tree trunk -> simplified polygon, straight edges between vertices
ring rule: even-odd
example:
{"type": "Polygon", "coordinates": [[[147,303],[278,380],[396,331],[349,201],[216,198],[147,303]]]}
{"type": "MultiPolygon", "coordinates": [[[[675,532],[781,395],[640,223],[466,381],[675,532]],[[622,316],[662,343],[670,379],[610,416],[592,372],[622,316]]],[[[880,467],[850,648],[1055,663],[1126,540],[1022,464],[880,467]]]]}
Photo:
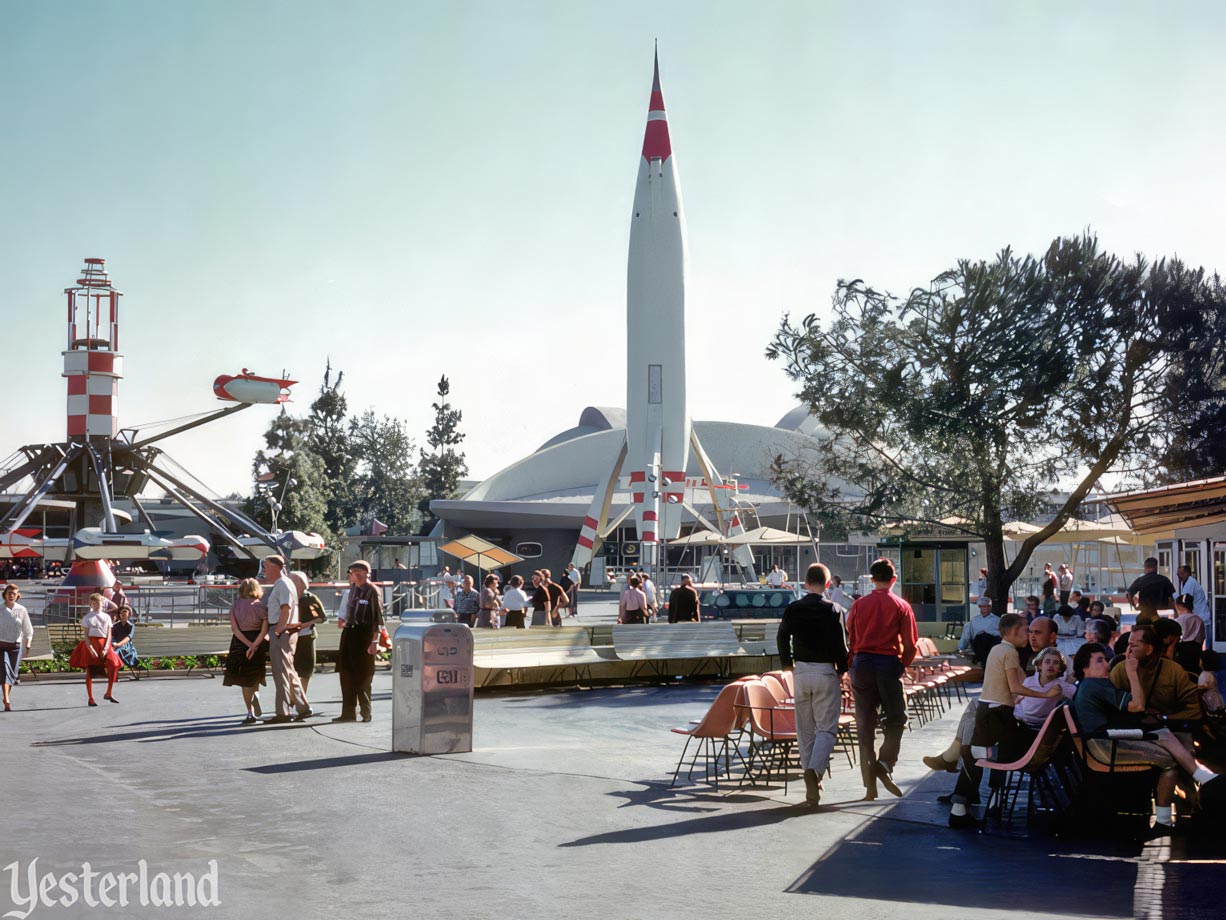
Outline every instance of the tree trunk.
{"type": "Polygon", "coordinates": [[[1015,579],[1010,573],[1005,561],[1003,535],[995,538],[984,537],[987,573],[987,594],[993,598],[993,611],[999,616],[1007,611],[1008,592],[1015,579]]]}

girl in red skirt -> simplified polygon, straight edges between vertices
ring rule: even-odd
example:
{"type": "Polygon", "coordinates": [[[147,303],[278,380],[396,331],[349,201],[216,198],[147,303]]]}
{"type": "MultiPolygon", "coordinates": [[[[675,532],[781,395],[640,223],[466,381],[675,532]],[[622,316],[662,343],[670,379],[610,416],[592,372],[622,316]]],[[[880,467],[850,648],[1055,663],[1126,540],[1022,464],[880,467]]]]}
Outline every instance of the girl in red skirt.
{"type": "Polygon", "coordinates": [[[114,650],[111,642],[113,622],[110,616],[102,610],[105,599],[102,594],[94,593],[89,599],[91,610],[81,621],[84,637],[71,654],[69,663],[73,668],[84,668],[89,707],[97,705],[93,695],[92,670],[99,667],[104,668],[108,681],[107,690],[104,699],[114,703],[119,703],[112,693],[121,665],[120,659],[114,650]]]}

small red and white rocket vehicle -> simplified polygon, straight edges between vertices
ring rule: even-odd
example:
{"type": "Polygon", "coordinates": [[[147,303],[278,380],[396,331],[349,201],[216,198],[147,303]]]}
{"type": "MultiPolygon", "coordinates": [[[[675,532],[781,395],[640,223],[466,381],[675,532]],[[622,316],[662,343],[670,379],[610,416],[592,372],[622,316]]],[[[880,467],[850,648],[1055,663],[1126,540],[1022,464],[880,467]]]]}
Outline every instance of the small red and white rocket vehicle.
{"type": "Polygon", "coordinates": [[[251,404],[276,404],[290,401],[289,389],[298,381],[278,378],[263,377],[252,374],[245,367],[240,375],[223,375],[216,378],[213,385],[215,395],[222,400],[251,404]]]}

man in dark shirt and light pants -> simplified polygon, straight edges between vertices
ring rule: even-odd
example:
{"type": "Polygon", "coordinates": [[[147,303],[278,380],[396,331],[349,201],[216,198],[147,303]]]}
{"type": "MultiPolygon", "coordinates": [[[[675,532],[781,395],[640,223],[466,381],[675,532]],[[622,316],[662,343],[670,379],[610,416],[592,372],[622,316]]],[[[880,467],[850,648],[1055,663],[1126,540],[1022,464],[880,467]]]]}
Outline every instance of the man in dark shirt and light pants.
{"type": "Polygon", "coordinates": [[[805,582],[806,596],[792,603],[785,609],[779,628],[777,641],[782,667],[794,669],[795,717],[800,760],[804,770],[807,804],[818,805],[820,798],[820,778],[827,768],[834,747],[842,699],[840,675],[847,671],[848,657],[842,621],[843,609],[826,600],[823,595],[830,582],[829,570],[823,565],[814,562],[808,569],[805,582]]]}
{"type": "Polygon", "coordinates": [[[908,721],[902,681],[903,672],[916,656],[918,633],[913,610],[907,602],[889,591],[896,580],[896,572],[890,560],[880,558],[869,568],[874,590],[854,602],[847,616],[847,629],[851,654],[851,682],[854,701],[861,769],[866,791],[865,800],[877,799],[877,779],[894,795],[901,796],[901,791],[892,778],[892,771],[899,755],[901,737],[908,721]],[[874,751],[879,706],[882,711],[883,742],[879,752],[874,751]]]}

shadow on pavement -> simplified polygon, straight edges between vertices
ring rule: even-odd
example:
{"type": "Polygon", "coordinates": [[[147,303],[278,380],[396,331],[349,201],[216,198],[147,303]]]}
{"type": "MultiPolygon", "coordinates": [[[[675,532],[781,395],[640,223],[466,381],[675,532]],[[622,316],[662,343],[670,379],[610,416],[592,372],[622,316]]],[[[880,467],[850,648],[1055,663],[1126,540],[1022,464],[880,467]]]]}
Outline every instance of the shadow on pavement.
{"type": "Polygon", "coordinates": [[[418,756],[393,752],[374,752],[376,753],[314,759],[247,768],[245,771],[267,775],[363,765],[411,758],[418,756]]]}
{"type": "Polygon", "coordinates": [[[1224,865],[1222,847],[1182,836],[1146,841],[1126,835],[1110,837],[1107,824],[1082,827],[1086,834],[1075,838],[1056,837],[1041,829],[1026,830],[1023,803],[1020,824],[1010,829],[991,827],[988,832],[956,831],[946,827],[947,810],[921,795],[905,798],[870,819],[823,854],[787,891],[792,893],[880,900],[887,880],[890,901],[939,906],[960,910],[1029,908],[1037,915],[1120,918],[1147,917],[1187,920],[1222,916],[1219,881],[1224,865]]]}
{"type": "Polygon", "coordinates": [[[726,813],[649,827],[633,828],[595,835],[560,844],[560,848],[567,848],[598,845],[636,843],[713,833],[733,832],[778,824],[786,820],[812,814],[812,809],[802,806],[785,806],[740,813],[726,813]]]}
{"type": "Polygon", "coordinates": [[[119,732],[110,732],[103,734],[32,742],[31,747],[47,747],[101,744],[130,741],[146,743],[191,738],[203,738],[256,733],[262,730],[279,730],[310,729],[315,726],[309,723],[289,723],[272,726],[253,725],[245,726],[240,724],[241,720],[229,716],[208,722],[141,731],[119,732]]]}

